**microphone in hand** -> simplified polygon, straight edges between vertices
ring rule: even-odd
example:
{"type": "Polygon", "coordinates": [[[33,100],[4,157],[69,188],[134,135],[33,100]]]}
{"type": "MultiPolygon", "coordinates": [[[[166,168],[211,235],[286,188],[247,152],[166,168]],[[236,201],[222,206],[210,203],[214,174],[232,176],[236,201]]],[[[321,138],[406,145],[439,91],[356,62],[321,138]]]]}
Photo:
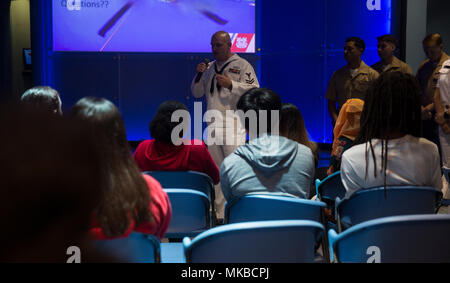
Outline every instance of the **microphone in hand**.
{"type": "Polygon", "coordinates": [[[200,81],[203,74],[207,69],[210,61],[208,58],[205,58],[204,61],[197,65],[197,70],[196,68],[197,73],[196,80],[195,78],[195,83],[198,83],[200,81]]]}

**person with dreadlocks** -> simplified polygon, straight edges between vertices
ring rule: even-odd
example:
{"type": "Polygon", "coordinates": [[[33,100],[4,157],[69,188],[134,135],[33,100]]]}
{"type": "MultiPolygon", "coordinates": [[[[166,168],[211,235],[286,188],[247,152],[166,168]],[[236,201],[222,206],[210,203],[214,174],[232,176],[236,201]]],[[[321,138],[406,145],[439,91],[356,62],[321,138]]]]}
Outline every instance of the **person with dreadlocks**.
{"type": "Polygon", "coordinates": [[[359,189],[383,186],[406,185],[429,186],[442,189],[441,173],[438,149],[435,143],[421,137],[421,93],[417,80],[411,75],[399,72],[383,73],[368,90],[360,122],[361,128],[353,147],[343,153],[341,167],[341,175],[342,181],[347,191],[346,198],[359,189]]]}

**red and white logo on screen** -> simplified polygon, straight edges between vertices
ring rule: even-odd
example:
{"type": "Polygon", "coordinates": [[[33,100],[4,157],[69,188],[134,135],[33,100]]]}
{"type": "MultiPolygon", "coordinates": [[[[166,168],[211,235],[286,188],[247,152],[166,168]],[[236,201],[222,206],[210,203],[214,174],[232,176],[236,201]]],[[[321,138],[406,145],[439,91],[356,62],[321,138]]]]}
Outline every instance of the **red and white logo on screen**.
{"type": "Polygon", "coordinates": [[[242,53],[250,53],[255,52],[255,34],[239,33],[230,33],[230,36],[232,41],[232,45],[231,52],[242,53]]]}

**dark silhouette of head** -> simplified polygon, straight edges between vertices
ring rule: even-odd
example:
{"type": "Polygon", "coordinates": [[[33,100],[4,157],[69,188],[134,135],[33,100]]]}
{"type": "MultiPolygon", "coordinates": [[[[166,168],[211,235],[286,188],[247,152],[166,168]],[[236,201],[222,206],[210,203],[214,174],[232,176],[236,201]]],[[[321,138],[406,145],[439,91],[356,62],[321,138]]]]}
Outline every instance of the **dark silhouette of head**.
{"type": "Polygon", "coordinates": [[[50,87],[46,86],[37,86],[39,87],[34,87],[25,91],[21,98],[21,104],[28,109],[43,111],[60,115],[62,115],[61,102],[59,93],[54,89],[50,87]]]}
{"type": "Polygon", "coordinates": [[[251,136],[258,137],[261,135],[266,133],[271,134],[275,126],[279,126],[279,112],[282,106],[281,99],[278,94],[271,90],[266,88],[253,88],[241,96],[237,104],[237,110],[241,110],[244,114],[250,111],[256,111],[256,121],[249,121],[249,119],[245,119],[244,123],[247,133],[251,136]],[[265,110],[267,115],[267,129],[260,129],[260,120],[262,117],[260,111],[265,110]],[[250,123],[255,123],[257,133],[252,133],[252,127],[250,127],[250,123]],[[276,117],[272,116],[276,114],[276,117]]]}
{"type": "MultiPolygon", "coordinates": [[[[181,123],[177,122],[172,122],[171,119],[174,112],[179,110],[188,111],[187,107],[183,103],[176,101],[170,100],[172,101],[166,101],[160,104],[158,108],[157,112],[150,123],[149,128],[150,134],[155,140],[169,144],[173,144],[171,136],[172,132],[176,126],[177,126],[181,123]]],[[[179,138],[182,138],[183,132],[180,132],[179,138]]],[[[186,120],[182,122],[187,122],[186,120]]]]}
{"type": "MultiPolygon", "coordinates": [[[[92,215],[100,200],[100,161],[94,143],[89,134],[89,130],[75,122],[69,121],[59,116],[39,111],[33,111],[6,106],[0,112],[0,127],[4,133],[0,141],[0,154],[2,161],[0,165],[0,221],[5,232],[0,234],[1,247],[0,252],[0,262],[65,262],[69,256],[66,253],[68,247],[75,245],[82,249],[87,241],[92,215]]],[[[82,258],[87,262],[87,251],[82,258]]]]}

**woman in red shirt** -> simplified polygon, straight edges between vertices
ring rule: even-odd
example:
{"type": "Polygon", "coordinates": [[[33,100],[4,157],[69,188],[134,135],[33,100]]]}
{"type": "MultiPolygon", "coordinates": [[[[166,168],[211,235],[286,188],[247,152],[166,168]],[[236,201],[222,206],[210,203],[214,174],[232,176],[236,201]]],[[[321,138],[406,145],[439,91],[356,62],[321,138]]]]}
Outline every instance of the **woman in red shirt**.
{"type": "MultiPolygon", "coordinates": [[[[178,110],[188,111],[187,107],[182,103],[177,101],[166,101],[160,105],[156,114],[150,123],[149,131],[154,140],[146,140],[140,143],[133,156],[141,171],[196,171],[204,173],[210,176],[215,184],[219,184],[219,170],[216,164],[212,158],[205,144],[201,141],[195,140],[184,142],[180,145],[174,145],[172,138],[172,132],[179,124],[179,122],[171,122],[171,118],[173,113],[178,110]]],[[[175,137],[181,142],[182,137],[175,137]]]]}
{"type": "Polygon", "coordinates": [[[87,97],[80,100],[72,109],[70,115],[73,119],[83,122],[90,128],[100,156],[102,165],[101,178],[101,198],[92,219],[91,235],[96,239],[110,239],[127,236],[133,231],[149,234],[162,238],[167,230],[171,217],[171,206],[167,195],[156,180],[151,177],[142,175],[132,159],[123,121],[117,108],[107,99],[87,97]]]}

